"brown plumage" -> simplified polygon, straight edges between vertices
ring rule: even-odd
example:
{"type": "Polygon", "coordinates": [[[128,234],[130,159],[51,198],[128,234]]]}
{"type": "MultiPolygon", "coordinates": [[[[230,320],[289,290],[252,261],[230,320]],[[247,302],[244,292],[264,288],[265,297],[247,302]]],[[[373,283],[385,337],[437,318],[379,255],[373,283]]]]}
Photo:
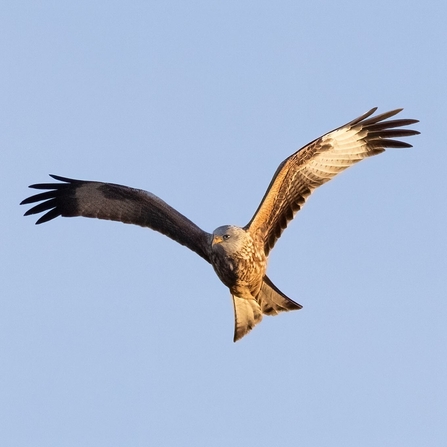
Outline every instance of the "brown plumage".
{"type": "Polygon", "coordinates": [[[280,164],[257,210],[249,223],[243,228],[229,225],[217,228],[212,234],[205,232],[184,216],[156,196],[146,191],[109,183],[75,180],[52,175],[54,179],[63,183],[34,184],[29,187],[48,191],[27,198],[21,204],[41,202],[27,211],[25,215],[47,212],[35,223],[39,224],[61,216],[68,217],[81,216],[118,221],[148,227],[167,236],[195,252],[211,264],[222,282],[229,288],[233,298],[235,317],[234,341],[240,339],[262,320],[262,314],[271,315],[303,307],[278,290],[266,275],[267,259],[270,251],[290,221],[315,189],[360,160],[381,153],[387,148],[406,148],[412,146],[394,138],[418,135],[418,131],[402,128],[419,121],[411,119],[388,120],[403,109],[400,109],[374,116],[375,109],[311,142],[290,156],[280,164]]]}

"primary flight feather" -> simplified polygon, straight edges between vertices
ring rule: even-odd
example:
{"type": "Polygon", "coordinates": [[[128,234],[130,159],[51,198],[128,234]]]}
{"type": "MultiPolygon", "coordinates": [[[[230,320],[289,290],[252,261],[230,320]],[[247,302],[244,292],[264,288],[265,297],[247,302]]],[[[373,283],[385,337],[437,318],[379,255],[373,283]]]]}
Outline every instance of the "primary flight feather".
{"type": "Polygon", "coordinates": [[[244,228],[228,225],[219,227],[212,233],[207,233],[155,195],[145,191],[111,183],[77,180],[51,175],[58,183],[33,184],[29,187],[46,191],[23,200],[21,204],[40,202],[24,214],[29,215],[46,212],[36,223],[40,224],[60,216],[68,217],[81,216],[117,221],[148,227],[165,235],[192,250],[211,264],[219,278],[229,289],[233,299],[235,318],[234,342],[239,340],[261,321],[263,314],[276,316],[279,312],[300,309],[302,306],[284,295],[270,280],[266,275],[267,260],[269,253],[284,230],[314,190],[347,168],[365,158],[381,153],[387,148],[409,148],[410,144],[395,139],[419,134],[420,132],[403,127],[419,122],[413,119],[388,119],[399,113],[402,108],[374,116],[375,108],[365,114],[309,143],[290,156],[279,165],[257,210],[248,224],[244,228]]]}

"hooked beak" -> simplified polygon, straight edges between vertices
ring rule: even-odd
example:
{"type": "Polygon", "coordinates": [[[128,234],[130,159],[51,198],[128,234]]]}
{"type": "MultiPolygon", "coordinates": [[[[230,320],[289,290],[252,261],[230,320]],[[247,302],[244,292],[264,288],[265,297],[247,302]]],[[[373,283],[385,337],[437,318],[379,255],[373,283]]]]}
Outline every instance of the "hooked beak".
{"type": "Polygon", "coordinates": [[[222,242],[223,240],[223,238],[221,236],[215,235],[214,234],[212,242],[212,246],[215,246],[213,245],[218,244],[222,242]]]}

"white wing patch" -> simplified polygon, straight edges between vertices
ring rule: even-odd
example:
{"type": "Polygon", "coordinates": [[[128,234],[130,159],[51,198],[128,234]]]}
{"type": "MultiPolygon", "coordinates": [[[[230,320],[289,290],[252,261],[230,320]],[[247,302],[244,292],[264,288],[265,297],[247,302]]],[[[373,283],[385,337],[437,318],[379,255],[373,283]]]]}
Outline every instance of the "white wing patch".
{"type": "Polygon", "coordinates": [[[364,139],[367,135],[367,131],[359,129],[343,128],[334,131],[322,137],[320,142],[321,148],[316,156],[312,158],[309,162],[304,164],[303,168],[300,170],[303,175],[309,179],[323,183],[331,179],[337,174],[361,160],[373,154],[374,150],[377,153],[382,151],[376,149],[369,150],[364,139]]]}

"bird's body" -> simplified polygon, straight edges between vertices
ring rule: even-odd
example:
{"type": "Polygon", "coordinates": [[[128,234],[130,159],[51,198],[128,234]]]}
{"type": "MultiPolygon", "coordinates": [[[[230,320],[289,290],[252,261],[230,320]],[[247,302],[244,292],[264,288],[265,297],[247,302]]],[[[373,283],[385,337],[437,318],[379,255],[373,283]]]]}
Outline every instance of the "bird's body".
{"type": "Polygon", "coordinates": [[[256,296],[260,289],[263,277],[265,273],[267,264],[267,258],[263,250],[263,242],[261,238],[256,238],[248,231],[236,226],[227,225],[220,227],[213,232],[213,236],[210,253],[210,259],[214,269],[221,280],[230,290],[232,294],[236,294],[242,298],[247,298],[256,296]]]}
{"type": "Polygon", "coordinates": [[[313,141],[290,156],[280,164],[256,212],[248,224],[242,228],[230,225],[219,227],[211,234],[202,230],[195,224],[152,193],[116,184],[76,180],[55,176],[51,176],[63,183],[35,184],[32,188],[50,190],[25,199],[22,204],[43,202],[28,210],[27,215],[48,211],[36,223],[43,223],[60,215],[67,217],[80,216],[119,221],[148,227],[165,235],[194,251],[211,264],[221,281],[228,287],[233,298],[235,317],[235,341],[247,334],[262,318],[262,314],[275,315],[279,312],[300,309],[302,306],[284,295],[270,280],[266,275],[268,255],[285,228],[313,191],[353,164],[367,157],[381,153],[387,148],[404,148],[412,145],[392,138],[416,135],[420,132],[401,128],[418,121],[409,119],[387,120],[401,111],[401,109],[370,117],[377,109],[373,109],[367,113],[345,125],[313,141]]]}

